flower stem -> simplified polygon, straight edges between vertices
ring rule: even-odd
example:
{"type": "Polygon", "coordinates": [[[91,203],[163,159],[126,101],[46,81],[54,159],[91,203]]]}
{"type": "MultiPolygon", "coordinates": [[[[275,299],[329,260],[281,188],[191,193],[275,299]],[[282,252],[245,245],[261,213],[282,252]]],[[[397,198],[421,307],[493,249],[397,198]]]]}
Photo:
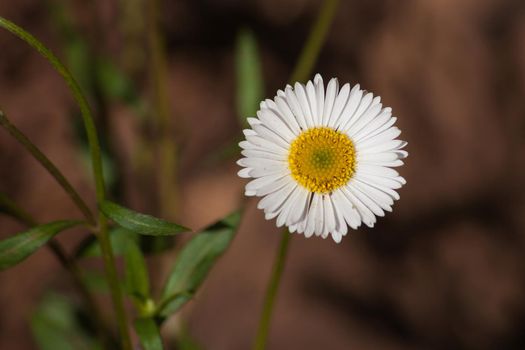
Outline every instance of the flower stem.
{"type": "MultiPolygon", "coordinates": [[[[325,0],[324,4],[312,29],[305,45],[299,57],[298,61],[290,79],[291,83],[307,80],[318,57],[335,14],[339,0],[325,0]]],[[[266,346],[274,302],[279,285],[281,276],[283,271],[288,249],[290,236],[288,229],[285,229],[282,234],[279,250],[275,260],[272,275],[268,285],[265,300],[254,347],[254,350],[264,350],[266,346]]]]}
{"type": "Polygon", "coordinates": [[[158,177],[158,196],[160,213],[163,217],[172,218],[177,209],[176,169],[177,163],[177,148],[173,136],[173,123],[170,114],[170,103],[167,78],[167,63],[165,47],[159,25],[159,0],[149,0],[147,3],[147,32],[149,45],[151,54],[150,75],[153,91],[153,118],[154,133],[156,138],[155,149],[156,154],[159,160],[157,173],[158,177]]]}
{"type": "Polygon", "coordinates": [[[325,0],[322,8],[312,28],[306,43],[301,53],[291,77],[291,82],[303,81],[307,80],[319,55],[321,49],[329,29],[331,25],[340,0],[325,0]]]}
{"type": "Polygon", "coordinates": [[[91,225],[95,225],[95,219],[90,209],[80,196],[61,172],[42,152],[37,146],[32,143],[26,135],[19,130],[16,126],[12,124],[3,111],[0,110],[0,126],[4,127],[10,135],[11,135],[36,159],[53,177],[69,196],[83,214],[86,219],[91,225]]]}
{"type": "Polygon", "coordinates": [[[268,285],[262,314],[260,320],[259,326],[255,343],[254,350],[263,350],[265,349],[269,331],[272,312],[275,299],[284,267],[288,249],[290,237],[288,229],[283,230],[278,253],[275,260],[271,277],[268,285]]]}
{"type": "MultiPolygon", "coordinates": [[[[77,83],[71,74],[52,52],[33,36],[29,33],[12,22],[11,22],[0,16],[0,27],[2,27],[21,39],[40,53],[57,71],[61,75],[68,85],[80,109],[82,116],[90,148],[92,167],[95,182],[97,203],[102,203],[105,199],[105,187],[103,175],[100,146],[97,133],[91,111],[86,99],[77,83]]],[[[112,249],[109,239],[107,228],[107,219],[99,210],[98,219],[98,228],[97,236],[99,240],[103,257],[106,275],[110,287],[114,310],[117,318],[121,339],[123,349],[128,350],[132,349],[131,341],[128,324],[123,302],[122,294],[116,271],[114,255],[112,249]]]]}

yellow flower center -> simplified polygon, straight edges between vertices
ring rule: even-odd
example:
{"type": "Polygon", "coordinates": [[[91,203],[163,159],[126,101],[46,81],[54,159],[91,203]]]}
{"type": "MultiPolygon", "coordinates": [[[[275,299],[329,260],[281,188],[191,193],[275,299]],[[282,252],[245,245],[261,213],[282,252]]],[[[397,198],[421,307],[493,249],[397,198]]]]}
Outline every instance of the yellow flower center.
{"type": "Polygon", "coordinates": [[[346,184],[351,178],[354,173],[356,161],[355,150],[354,144],[347,135],[327,127],[316,127],[302,132],[291,144],[288,160],[290,170],[293,177],[297,182],[311,192],[322,193],[329,193],[338,188],[346,184]]]}

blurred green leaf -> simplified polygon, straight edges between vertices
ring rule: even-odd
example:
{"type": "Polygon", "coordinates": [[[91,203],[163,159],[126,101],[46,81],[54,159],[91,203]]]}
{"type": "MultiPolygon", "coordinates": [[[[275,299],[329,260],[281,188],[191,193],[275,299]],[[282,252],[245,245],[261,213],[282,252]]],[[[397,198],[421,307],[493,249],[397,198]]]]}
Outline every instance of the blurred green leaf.
{"type": "Polygon", "coordinates": [[[82,280],[85,285],[91,290],[95,291],[99,293],[109,293],[110,289],[107,281],[105,273],[103,271],[91,270],[84,269],[81,274],[82,280]]]}
{"type": "Polygon", "coordinates": [[[102,349],[101,345],[95,341],[93,334],[90,334],[88,330],[82,328],[81,323],[78,317],[79,311],[71,301],[65,297],[57,294],[49,294],[44,297],[31,319],[31,329],[40,350],[91,350],[102,349]]]}
{"type": "Polygon", "coordinates": [[[109,201],[105,201],[99,206],[102,212],[120,226],[137,233],[145,235],[159,236],[166,235],[171,235],[192,230],[177,224],[173,223],[148,215],[137,212],[121,206],[115,203],[109,201]]]}
{"type": "Polygon", "coordinates": [[[159,330],[155,321],[151,318],[139,318],[134,322],[134,326],[137,334],[144,349],[145,350],[162,350],[163,348],[162,341],[159,330]]]}
{"type": "Polygon", "coordinates": [[[257,110],[263,94],[263,83],[260,58],[255,37],[251,30],[243,29],[238,33],[236,52],[236,66],[237,94],[236,98],[237,102],[237,110],[242,126],[247,126],[246,118],[250,116],[254,116],[257,110]]]}
{"type": "Polygon", "coordinates": [[[192,297],[206,277],[209,271],[217,260],[228,247],[233,238],[240,220],[240,213],[236,212],[209,227],[205,230],[194,237],[183,247],[174,265],[163,290],[161,301],[158,309],[157,314],[165,318],[179,309],[192,297]]]}
{"type": "Polygon", "coordinates": [[[189,331],[187,325],[183,322],[182,324],[179,331],[177,335],[176,341],[177,349],[180,350],[202,350],[203,348],[192,336],[189,331]]]}
{"type": "Polygon", "coordinates": [[[105,96],[123,101],[129,104],[133,104],[137,103],[138,96],[136,95],[134,86],[129,78],[115,65],[107,59],[102,58],[98,60],[97,69],[97,79],[99,80],[100,86],[105,96]]]}
{"type": "Polygon", "coordinates": [[[141,304],[148,300],[149,296],[149,278],[145,259],[137,243],[134,240],[130,239],[126,243],[124,252],[125,268],[125,284],[127,292],[138,300],[141,304]]]}
{"type": "Polygon", "coordinates": [[[15,265],[28,257],[55,235],[64,230],[82,223],[81,221],[58,221],[34,227],[29,230],[17,234],[0,242],[0,271],[15,265]]]}
{"type": "MultiPolygon", "coordinates": [[[[111,244],[115,255],[122,255],[125,251],[126,245],[129,239],[131,239],[138,243],[139,238],[136,233],[121,227],[115,227],[109,231],[109,235],[111,244]]],[[[78,246],[75,252],[75,257],[96,257],[101,256],[100,246],[98,241],[94,235],[90,235],[78,246]]]]}

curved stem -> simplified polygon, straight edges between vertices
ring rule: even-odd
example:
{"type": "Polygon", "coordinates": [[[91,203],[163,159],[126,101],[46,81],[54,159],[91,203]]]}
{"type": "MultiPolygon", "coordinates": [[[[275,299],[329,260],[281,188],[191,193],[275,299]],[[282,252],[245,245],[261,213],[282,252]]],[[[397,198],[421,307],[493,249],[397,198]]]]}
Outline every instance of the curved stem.
{"type": "Polygon", "coordinates": [[[303,81],[307,80],[311,72],[318,57],[323,44],[324,44],[326,36],[331,25],[340,0],[325,0],[322,8],[310,33],[305,46],[304,46],[291,77],[291,82],[303,81]]]}
{"type": "Polygon", "coordinates": [[[95,225],[95,220],[93,214],[87,205],[65,177],[55,165],[41,152],[39,148],[30,141],[26,135],[19,130],[16,126],[12,124],[3,111],[0,110],[0,125],[6,129],[8,133],[12,135],[55,179],[58,183],[65,191],[83,214],[86,219],[90,224],[95,225]]]}
{"type": "Polygon", "coordinates": [[[149,45],[151,53],[150,76],[153,89],[153,124],[156,137],[155,144],[155,150],[159,160],[157,173],[158,177],[158,188],[157,192],[158,196],[160,212],[163,217],[172,218],[177,209],[177,190],[176,186],[177,182],[177,176],[176,172],[177,162],[177,147],[173,139],[173,124],[170,113],[170,103],[167,78],[167,63],[165,47],[159,25],[159,0],[151,0],[147,2],[147,32],[149,45]]]}
{"type": "MultiPolygon", "coordinates": [[[[322,8],[303,49],[290,79],[290,83],[307,80],[318,57],[322,46],[324,42],[337,8],[339,0],[325,0],[322,8]]],[[[254,350],[265,350],[270,326],[270,322],[275,299],[284,267],[288,249],[290,236],[288,229],[285,229],[282,234],[281,241],[274,265],[272,275],[268,285],[264,305],[254,346],[254,350]]]]}
{"type": "MultiPolygon", "coordinates": [[[[91,111],[86,99],[82,93],[80,87],[71,74],[52,52],[33,36],[29,33],[12,22],[11,22],[0,16],[0,27],[2,27],[21,39],[40,53],[43,57],[47,59],[67,83],[80,109],[84,124],[90,148],[91,159],[93,174],[95,182],[97,203],[102,203],[105,199],[105,187],[103,175],[100,146],[97,133],[91,111]]],[[[99,210],[98,219],[98,225],[99,229],[97,235],[99,239],[104,262],[105,271],[111,291],[112,299],[121,337],[122,347],[127,350],[131,350],[132,348],[127,318],[124,307],[121,289],[116,271],[114,255],[112,249],[109,239],[107,228],[107,219],[99,210]]]]}
{"type": "Polygon", "coordinates": [[[290,236],[288,229],[283,230],[278,253],[275,260],[270,281],[268,285],[262,314],[260,320],[259,326],[255,343],[254,350],[264,350],[266,347],[273,307],[280,282],[282,273],[283,272],[289,244],[290,236]]]}

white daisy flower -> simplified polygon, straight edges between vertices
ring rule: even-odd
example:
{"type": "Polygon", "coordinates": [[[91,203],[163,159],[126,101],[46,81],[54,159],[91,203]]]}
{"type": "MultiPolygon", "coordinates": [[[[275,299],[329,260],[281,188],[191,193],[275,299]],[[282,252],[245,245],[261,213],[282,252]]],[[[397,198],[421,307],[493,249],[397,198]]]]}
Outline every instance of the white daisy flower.
{"type": "Polygon", "coordinates": [[[401,132],[394,124],[396,120],[389,107],[383,108],[379,98],[361,89],[359,85],[352,87],[347,83],[340,88],[337,78],[331,79],[325,90],[322,78],[319,74],[305,85],[298,83],[293,87],[289,85],[272,100],[268,99],[262,102],[256,118],[248,118],[251,129],[243,130],[247,140],[240,142],[243,158],[236,162],[244,168],[237,173],[244,178],[254,178],[245,187],[245,195],[263,197],[258,204],[268,220],[275,218],[278,227],[286,225],[291,232],[303,233],[307,237],[314,235],[326,238],[329,234],[338,244],[347,233],[349,226],[355,230],[363,223],[370,227],[374,226],[377,216],[384,216],[386,211],[391,211],[394,200],[400,199],[397,192],[406,182],[393,167],[401,166],[408,153],[403,150],[407,143],[396,139],[401,132]]]}

